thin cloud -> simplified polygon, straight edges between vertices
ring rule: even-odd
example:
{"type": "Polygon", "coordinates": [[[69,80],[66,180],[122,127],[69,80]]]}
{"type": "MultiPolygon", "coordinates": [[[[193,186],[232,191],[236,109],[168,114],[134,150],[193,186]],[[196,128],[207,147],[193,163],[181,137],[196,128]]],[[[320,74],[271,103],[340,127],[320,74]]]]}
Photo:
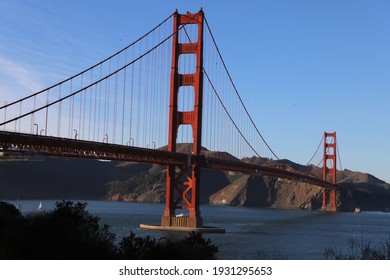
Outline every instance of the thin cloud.
{"type": "Polygon", "coordinates": [[[45,87],[39,82],[39,76],[27,66],[12,60],[5,57],[0,56],[0,103],[7,101],[12,101],[16,99],[40,90],[45,87]]]}

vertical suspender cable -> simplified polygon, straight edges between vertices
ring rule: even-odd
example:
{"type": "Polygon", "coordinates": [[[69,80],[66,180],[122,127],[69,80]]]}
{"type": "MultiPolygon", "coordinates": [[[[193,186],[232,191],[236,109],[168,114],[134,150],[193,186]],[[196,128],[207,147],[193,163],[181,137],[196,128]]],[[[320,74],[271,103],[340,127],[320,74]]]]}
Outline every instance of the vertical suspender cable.
{"type": "MultiPolygon", "coordinates": [[[[132,127],[133,121],[132,119],[135,112],[135,109],[133,112],[133,104],[134,86],[134,79],[135,65],[133,62],[132,66],[131,75],[131,85],[130,98],[130,102],[129,107],[130,105],[130,109],[129,118],[130,116],[129,123],[130,121],[129,128],[129,139],[130,145],[133,145],[134,140],[132,137],[132,127]]],[[[132,52],[132,60],[134,60],[134,55],[135,47],[133,47],[132,52]]]]}
{"type": "MultiPolygon", "coordinates": [[[[22,102],[24,101],[21,101],[20,104],[20,108],[19,112],[20,112],[19,116],[21,116],[22,110],[22,102]]],[[[21,132],[21,124],[22,120],[20,118],[19,122],[19,126],[18,131],[21,132]]]]}
{"type": "MultiPolygon", "coordinates": [[[[115,73],[114,78],[114,103],[113,105],[114,109],[113,120],[113,132],[112,143],[116,143],[116,127],[117,123],[118,99],[118,77],[119,73],[115,73]]],[[[117,61],[117,69],[119,69],[119,56],[118,54],[117,61]]]]}
{"type": "MultiPolygon", "coordinates": [[[[122,115],[121,140],[121,145],[125,144],[124,143],[124,132],[125,120],[126,96],[126,86],[127,70],[127,66],[124,70],[123,81],[123,91],[122,108],[122,115]]],[[[125,64],[127,64],[127,51],[126,49],[125,56],[125,64]]]]}
{"type": "MultiPolygon", "coordinates": [[[[48,121],[49,107],[46,107],[45,125],[45,135],[47,135],[48,125],[48,121]]],[[[46,105],[49,104],[49,92],[50,90],[47,91],[46,105]]]]}
{"type": "MultiPolygon", "coordinates": [[[[88,140],[91,141],[92,141],[90,133],[91,133],[91,129],[92,115],[92,103],[94,99],[92,95],[93,91],[93,87],[91,86],[89,89],[89,108],[88,125],[88,140]]],[[[91,69],[91,74],[90,81],[91,85],[93,81],[93,69],[91,69]]]]}
{"type": "MultiPolygon", "coordinates": [[[[79,115],[79,122],[78,131],[75,133],[79,135],[83,134],[82,133],[81,129],[82,125],[82,120],[83,122],[82,116],[83,100],[83,94],[86,92],[84,91],[82,92],[80,92],[80,101],[79,108],[80,106],[79,115]]],[[[83,80],[84,74],[82,74],[80,84],[81,82],[80,88],[83,88],[83,80]]],[[[78,135],[74,136],[76,137],[78,135]]]]}
{"type": "MultiPolygon", "coordinates": [[[[69,97],[69,113],[68,130],[68,138],[71,138],[71,134],[72,118],[72,105],[73,95],[70,99],[69,97]]],[[[70,82],[70,87],[69,94],[72,94],[73,80],[73,78],[70,82]]]]}
{"type": "MultiPolygon", "coordinates": [[[[149,56],[150,55],[146,56],[146,63],[145,61],[146,66],[145,70],[144,87],[144,93],[145,97],[144,104],[144,112],[143,123],[144,121],[143,130],[143,141],[145,146],[149,145],[148,137],[147,133],[150,126],[148,118],[149,93],[148,95],[149,87],[148,88],[149,77],[149,56]]],[[[150,50],[149,49],[149,39],[148,41],[149,36],[147,36],[146,39],[146,51],[150,50]]]]}
{"type": "MultiPolygon", "coordinates": [[[[140,135],[140,125],[141,121],[140,119],[141,113],[140,111],[141,107],[140,103],[141,93],[142,73],[142,63],[143,59],[141,58],[139,62],[139,74],[138,79],[137,98],[137,122],[136,120],[137,128],[137,134],[136,132],[137,140],[137,146],[138,146],[140,135]]],[[[142,42],[140,42],[140,56],[142,52],[142,42]]]]}
{"type": "MultiPolygon", "coordinates": [[[[102,94],[102,83],[104,82],[100,82],[99,85],[99,90],[98,103],[97,110],[98,108],[97,117],[97,140],[101,142],[100,135],[101,137],[100,132],[101,114],[102,98],[101,100],[102,94]]],[[[100,78],[101,80],[103,76],[102,73],[102,63],[100,66],[100,78]]],[[[104,136],[104,131],[103,134],[104,136]]]]}

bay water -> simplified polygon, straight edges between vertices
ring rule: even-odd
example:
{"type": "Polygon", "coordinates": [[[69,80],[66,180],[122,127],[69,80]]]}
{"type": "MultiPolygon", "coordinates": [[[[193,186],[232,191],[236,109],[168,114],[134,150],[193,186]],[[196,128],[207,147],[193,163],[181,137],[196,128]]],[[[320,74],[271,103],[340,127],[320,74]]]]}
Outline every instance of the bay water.
{"type": "MultiPolygon", "coordinates": [[[[204,234],[205,238],[211,239],[219,248],[218,259],[255,259],[282,258],[304,260],[311,260],[324,259],[325,248],[333,248],[346,254],[349,254],[348,240],[352,238],[361,244],[369,242],[374,245],[384,242],[390,237],[390,213],[369,211],[360,213],[340,212],[335,213],[319,211],[289,210],[201,205],[201,213],[205,226],[221,227],[227,229],[225,234],[204,234]]],[[[133,203],[88,200],[79,202],[87,203],[87,209],[91,214],[99,217],[102,224],[109,224],[111,232],[115,233],[118,241],[132,231],[138,236],[150,236],[157,239],[162,238],[180,239],[188,233],[178,233],[143,230],[139,228],[139,224],[159,224],[165,204],[133,203]]],[[[23,214],[39,212],[38,206],[42,201],[43,211],[49,211],[55,208],[55,200],[24,200],[20,201],[7,201],[19,207],[23,214]]]]}

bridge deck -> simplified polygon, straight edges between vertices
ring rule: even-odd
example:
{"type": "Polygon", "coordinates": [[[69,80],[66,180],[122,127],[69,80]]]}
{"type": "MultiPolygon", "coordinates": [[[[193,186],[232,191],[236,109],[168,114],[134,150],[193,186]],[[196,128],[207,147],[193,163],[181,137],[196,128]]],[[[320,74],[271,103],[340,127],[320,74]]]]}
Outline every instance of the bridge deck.
{"type": "Polygon", "coordinates": [[[0,131],[0,146],[5,150],[35,151],[50,156],[78,158],[110,160],[138,162],[145,162],[162,165],[187,165],[196,160],[204,168],[231,171],[275,177],[294,180],[298,180],[325,188],[332,189],[336,189],[336,186],[310,175],[295,171],[289,171],[268,166],[248,163],[240,161],[233,161],[203,156],[195,156],[190,154],[174,152],[170,152],[158,149],[152,149],[121,145],[64,138],[0,131]]]}

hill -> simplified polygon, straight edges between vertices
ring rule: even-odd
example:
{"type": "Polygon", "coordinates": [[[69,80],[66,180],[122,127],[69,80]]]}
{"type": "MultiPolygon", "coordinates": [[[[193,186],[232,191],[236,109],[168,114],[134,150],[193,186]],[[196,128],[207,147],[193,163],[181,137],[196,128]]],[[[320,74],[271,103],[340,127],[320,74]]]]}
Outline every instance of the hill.
{"type": "MultiPolygon", "coordinates": [[[[148,164],[90,160],[54,158],[34,156],[8,160],[0,159],[0,199],[106,199],[118,201],[157,202],[165,202],[165,191],[166,167],[148,164]]],[[[286,208],[317,209],[321,208],[322,188],[301,182],[285,180],[264,176],[250,175],[214,170],[204,169],[201,176],[200,202],[217,205],[286,208]]],[[[364,210],[381,210],[386,211],[390,209],[390,185],[369,174],[347,170],[338,171],[339,184],[345,191],[340,195],[341,209],[349,211],[358,207],[364,210]]],[[[274,161],[263,159],[243,159],[248,162],[267,161],[267,164],[288,170],[295,170],[308,173],[321,178],[323,170],[314,166],[303,166],[287,160],[274,161]]]]}

